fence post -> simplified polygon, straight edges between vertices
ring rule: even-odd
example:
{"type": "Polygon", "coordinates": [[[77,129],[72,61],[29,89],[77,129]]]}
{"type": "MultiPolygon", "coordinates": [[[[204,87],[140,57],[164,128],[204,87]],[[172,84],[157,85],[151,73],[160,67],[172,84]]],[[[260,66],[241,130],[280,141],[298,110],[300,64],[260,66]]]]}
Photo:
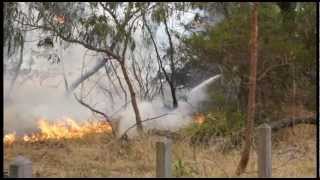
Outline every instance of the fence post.
{"type": "Polygon", "coordinates": [[[266,125],[265,123],[258,127],[258,129],[257,136],[258,134],[257,141],[257,146],[258,166],[258,177],[265,178],[271,178],[272,176],[272,156],[271,149],[272,151],[271,136],[271,128],[267,123],[266,125]]]}
{"type": "Polygon", "coordinates": [[[171,140],[167,139],[166,139],[163,141],[156,142],[156,177],[167,177],[165,178],[171,177],[171,140]]]}
{"type": "Polygon", "coordinates": [[[11,164],[9,168],[9,177],[12,178],[31,178],[32,176],[32,162],[28,159],[22,156],[18,156],[11,164]]]}

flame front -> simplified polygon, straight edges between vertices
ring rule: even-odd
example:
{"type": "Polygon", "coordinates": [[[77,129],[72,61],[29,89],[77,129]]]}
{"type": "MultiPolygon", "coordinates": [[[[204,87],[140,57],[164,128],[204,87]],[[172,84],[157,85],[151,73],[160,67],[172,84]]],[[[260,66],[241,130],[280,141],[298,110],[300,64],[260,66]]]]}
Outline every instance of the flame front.
{"type": "MultiPolygon", "coordinates": [[[[38,122],[38,126],[40,130],[40,132],[32,133],[34,134],[25,135],[21,138],[25,142],[32,142],[43,141],[51,139],[58,139],[56,140],[62,139],[81,138],[86,135],[89,134],[98,133],[102,133],[106,132],[109,133],[113,130],[109,123],[105,122],[87,122],[80,124],[76,123],[75,121],[70,118],[64,118],[64,120],[52,123],[45,119],[40,119],[38,122]]],[[[11,133],[4,136],[4,143],[7,145],[11,144],[17,140],[15,133],[11,133]]]]}
{"type": "Polygon", "coordinates": [[[8,145],[14,144],[12,143],[14,142],[16,138],[16,134],[14,133],[8,133],[10,134],[6,134],[4,137],[4,143],[8,145]]]}
{"type": "Polygon", "coordinates": [[[56,15],[55,15],[53,19],[55,22],[60,24],[64,24],[65,20],[65,17],[61,15],[62,16],[56,15]]]}
{"type": "Polygon", "coordinates": [[[197,113],[194,117],[194,121],[195,123],[200,125],[204,123],[205,121],[205,115],[201,113],[197,113]]]}

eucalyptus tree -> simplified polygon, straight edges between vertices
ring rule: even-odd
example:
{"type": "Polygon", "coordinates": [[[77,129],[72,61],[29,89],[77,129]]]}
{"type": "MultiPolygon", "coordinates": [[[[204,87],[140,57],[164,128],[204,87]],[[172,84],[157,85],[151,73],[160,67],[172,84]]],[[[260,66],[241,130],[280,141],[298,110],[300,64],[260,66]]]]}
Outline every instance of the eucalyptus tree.
{"type": "Polygon", "coordinates": [[[24,51],[25,37],[26,29],[15,22],[14,23],[14,19],[19,19],[19,21],[23,22],[26,20],[19,12],[19,8],[21,8],[17,2],[7,2],[3,4],[3,13],[4,17],[3,28],[4,32],[3,36],[4,54],[8,57],[3,59],[8,61],[4,62],[4,73],[13,74],[12,78],[9,83],[9,86],[5,95],[5,102],[10,98],[10,92],[12,92],[16,80],[19,74],[21,66],[23,62],[23,55],[24,51]],[[18,49],[20,49],[19,53],[18,62],[16,62],[14,56],[17,52],[18,49]]]}
{"type": "MultiPolygon", "coordinates": [[[[92,2],[88,3],[82,2],[35,2],[29,4],[31,11],[31,15],[29,15],[22,13],[23,17],[27,19],[25,23],[16,19],[16,21],[22,25],[32,28],[37,28],[42,30],[48,34],[47,38],[54,40],[54,38],[62,40],[71,43],[79,44],[88,49],[99,53],[104,56],[103,61],[95,67],[93,71],[85,77],[87,78],[96,71],[103,67],[106,62],[114,60],[119,64],[126,83],[128,87],[131,99],[131,103],[134,110],[138,131],[142,131],[141,117],[137,103],[136,96],[127,68],[126,63],[128,58],[127,53],[128,47],[134,49],[135,43],[133,38],[133,34],[137,28],[138,24],[136,22],[142,15],[141,11],[143,6],[145,11],[149,11],[152,7],[151,3],[145,8],[145,3],[123,2],[115,2],[101,3],[92,2]]],[[[72,91],[84,79],[82,78],[72,85],[69,91],[72,91]]]]}
{"type": "Polygon", "coordinates": [[[174,44],[174,33],[170,28],[168,24],[170,18],[176,20],[174,16],[182,14],[178,11],[185,11],[191,5],[187,3],[178,3],[180,2],[173,3],[169,3],[159,2],[155,7],[152,12],[148,14],[145,10],[142,15],[143,21],[143,26],[147,33],[151,41],[154,48],[159,69],[158,71],[158,75],[160,82],[160,90],[163,96],[163,88],[162,79],[161,75],[163,74],[165,80],[169,86],[172,98],[172,102],[173,108],[178,108],[178,101],[176,93],[177,89],[176,75],[176,71],[177,67],[176,68],[177,61],[176,48],[174,44]],[[151,27],[151,23],[155,23],[158,27],[163,24],[166,36],[167,36],[168,40],[169,47],[166,47],[163,57],[160,52],[160,46],[156,39],[155,35],[151,27]],[[169,71],[164,67],[167,63],[169,67],[169,71]]]}
{"type": "Polygon", "coordinates": [[[161,87],[162,82],[159,83],[158,80],[159,79],[156,66],[152,56],[153,51],[146,50],[146,52],[141,50],[142,51],[135,51],[135,52],[132,56],[131,68],[133,76],[137,82],[137,84],[139,91],[139,97],[141,100],[152,101],[158,94],[159,96],[159,90],[161,87]]]}
{"type": "Polygon", "coordinates": [[[238,175],[242,174],[245,170],[249,160],[250,156],[250,151],[253,139],[253,133],[254,121],[256,110],[256,87],[257,71],[258,49],[258,4],[256,1],[253,6],[251,18],[251,29],[250,36],[251,34],[250,43],[250,67],[249,88],[249,92],[247,112],[246,122],[245,139],[244,149],[241,155],[241,158],[239,164],[237,168],[236,173],[238,175]]]}

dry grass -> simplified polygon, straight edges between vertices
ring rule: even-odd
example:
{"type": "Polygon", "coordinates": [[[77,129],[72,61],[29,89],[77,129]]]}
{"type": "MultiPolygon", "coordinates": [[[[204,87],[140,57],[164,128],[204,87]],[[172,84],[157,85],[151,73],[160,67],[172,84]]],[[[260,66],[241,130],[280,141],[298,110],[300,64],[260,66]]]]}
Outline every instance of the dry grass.
{"type": "MultiPolygon", "coordinates": [[[[33,175],[36,177],[109,177],[113,176],[130,177],[155,177],[155,141],[161,137],[150,136],[146,136],[140,139],[131,140],[129,144],[111,143],[110,135],[99,135],[92,135],[83,139],[59,141],[52,141],[43,143],[27,144],[22,142],[17,143],[10,147],[5,147],[5,167],[7,168],[10,161],[19,154],[23,155],[31,159],[33,163],[33,175]]],[[[274,135],[273,146],[273,177],[314,177],[316,173],[316,127],[312,125],[299,125],[295,127],[286,129],[274,135]]],[[[173,170],[174,175],[178,175],[175,165],[179,159],[184,164],[178,169],[181,171],[179,176],[204,177],[234,177],[235,168],[240,158],[240,151],[235,149],[223,152],[213,146],[209,147],[198,147],[194,148],[190,146],[187,140],[180,140],[173,143],[173,170]]],[[[256,177],[256,154],[253,150],[247,170],[241,177],[256,177]]]]}

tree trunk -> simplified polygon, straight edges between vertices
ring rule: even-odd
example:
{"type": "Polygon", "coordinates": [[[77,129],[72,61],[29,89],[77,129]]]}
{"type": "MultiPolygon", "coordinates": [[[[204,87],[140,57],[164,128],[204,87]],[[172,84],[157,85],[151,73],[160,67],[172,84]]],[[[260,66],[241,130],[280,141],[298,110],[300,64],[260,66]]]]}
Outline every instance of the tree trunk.
{"type": "Polygon", "coordinates": [[[128,75],[128,73],[125,67],[125,63],[124,61],[120,61],[120,65],[126,82],[128,86],[131,98],[131,102],[135,113],[136,119],[137,128],[139,133],[141,133],[143,130],[142,121],[141,123],[141,118],[137,103],[134,90],[128,75]]]}
{"type": "Polygon", "coordinates": [[[173,101],[173,108],[177,108],[178,106],[178,102],[176,96],[176,90],[173,84],[173,82],[171,82],[169,83],[172,97],[173,101]]]}
{"type": "Polygon", "coordinates": [[[238,175],[242,174],[245,170],[249,160],[250,154],[250,150],[252,142],[253,127],[254,123],[255,113],[255,104],[256,88],[256,84],[257,54],[257,50],[258,28],[258,17],[257,8],[258,4],[259,3],[255,2],[252,11],[252,21],[251,38],[250,59],[250,69],[249,90],[247,116],[245,135],[245,140],[244,149],[241,155],[241,158],[236,171],[236,175],[238,175]]]}
{"type": "Polygon", "coordinates": [[[171,76],[170,81],[168,81],[171,91],[171,93],[173,101],[173,108],[177,108],[178,106],[178,102],[176,96],[175,76],[174,56],[174,49],[171,36],[169,30],[167,23],[167,21],[165,17],[164,19],[165,29],[169,40],[170,50],[170,62],[171,76]]]}
{"type": "MultiPolygon", "coordinates": [[[[156,52],[157,57],[159,66],[163,73],[164,73],[165,79],[167,82],[170,88],[171,93],[173,102],[173,108],[177,108],[178,106],[178,102],[176,96],[176,90],[174,82],[175,76],[175,69],[174,65],[173,58],[174,51],[172,42],[171,35],[170,35],[166,20],[164,21],[165,27],[166,32],[168,36],[170,47],[170,61],[171,75],[171,79],[163,66],[161,57],[160,57],[157,46],[154,39],[150,28],[146,22],[145,18],[143,15],[143,19],[146,27],[150,35],[150,37],[154,46],[154,48],[156,52]]],[[[160,78],[160,90],[163,95],[162,83],[160,78]]]]}

